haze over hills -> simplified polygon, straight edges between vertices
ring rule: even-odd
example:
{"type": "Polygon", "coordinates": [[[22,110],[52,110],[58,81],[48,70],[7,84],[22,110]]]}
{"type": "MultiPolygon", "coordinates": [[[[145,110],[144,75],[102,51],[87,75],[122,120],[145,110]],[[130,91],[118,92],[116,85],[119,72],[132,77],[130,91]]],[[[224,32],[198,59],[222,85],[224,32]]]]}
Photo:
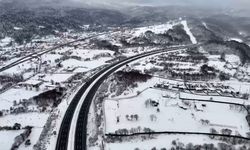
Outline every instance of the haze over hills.
{"type": "Polygon", "coordinates": [[[248,28],[250,22],[248,17],[243,16],[237,16],[237,13],[232,12],[231,9],[220,9],[212,7],[202,7],[177,5],[177,3],[169,2],[172,6],[144,6],[122,5],[122,4],[112,7],[108,1],[104,1],[104,5],[97,1],[90,2],[65,0],[59,2],[55,0],[40,1],[34,0],[23,1],[21,0],[1,0],[0,18],[1,22],[0,27],[1,32],[0,37],[11,36],[18,40],[18,36],[24,36],[24,39],[29,38],[35,34],[42,35],[53,34],[54,30],[59,30],[63,31],[71,29],[80,30],[82,25],[90,24],[94,25],[133,26],[147,25],[166,22],[172,19],[185,18],[200,20],[200,22],[205,21],[217,30],[222,26],[226,30],[234,34],[243,33],[242,35],[247,36],[250,32],[248,28]],[[24,29],[17,31],[13,29],[15,26],[24,29]],[[39,26],[44,26],[41,32],[37,27],[39,26]],[[235,17],[231,15],[235,13],[235,17]]]}

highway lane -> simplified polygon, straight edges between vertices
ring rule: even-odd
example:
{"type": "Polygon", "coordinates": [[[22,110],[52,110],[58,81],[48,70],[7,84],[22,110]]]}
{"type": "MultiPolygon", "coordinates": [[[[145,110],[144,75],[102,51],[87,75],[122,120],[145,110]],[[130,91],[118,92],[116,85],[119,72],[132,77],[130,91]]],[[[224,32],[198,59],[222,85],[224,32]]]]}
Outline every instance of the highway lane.
{"type": "Polygon", "coordinates": [[[76,94],[73,98],[68,108],[67,109],[62,122],[58,135],[57,143],[56,148],[56,150],[66,150],[67,148],[68,143],[68,139],[70,128],[71,123],[76,107],[85,91],[95,79],[102,74],[105,70],[102,70],[91,78],[90,79],[90,80],[85,83],[76,94]]]}
{"type": "Polygon", "coordinates": [[[196,47],[201,45],[199,44],[196,45],[192,45],[175,47],[161,49],[137,55],[126,59],[117,63],[113,64],[106,68],[102,70],[94,76],[87,82],[82,87],[73,99],[72,102],[67,110],[60,129],[57,142],[56,150],[67,150],[65,149],[74,150],[72,149],[79,150],[86,150],[87,126],[88,114],[91,103],[94,96],[96,92],[101,84],[108,76],[121,67],[128,63],[141,58],[160,53],[172,50],[172,51],[191,47],[196,47]]]}

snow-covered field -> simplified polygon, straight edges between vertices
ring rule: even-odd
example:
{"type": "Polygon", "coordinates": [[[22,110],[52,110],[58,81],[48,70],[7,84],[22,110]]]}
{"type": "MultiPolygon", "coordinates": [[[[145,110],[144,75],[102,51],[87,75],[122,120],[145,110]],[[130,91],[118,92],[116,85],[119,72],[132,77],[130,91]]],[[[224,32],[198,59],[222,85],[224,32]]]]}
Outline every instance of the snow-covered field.
{"type": "Polygon", "coordinates": [[[21,150],[33,150],[33,147],[39,139],[39,137],[42,131],[42,128],[40,128],[34,127],[36,128],[32,128],[32,131],[28,139],[30,139],[31,145],[29,146],[25,146],[25,143],[22,143],[18,149],[21,150]]]}
{"type": "Polygon", "coordinates": [[[11,149],[11,147],[14,141],[14,138],[24,132],[22,131],[24,130],[19,130],[17,131],[0,131],[0,135],[1,139],[0,142],[0,146],[1,150],[7,150],[11,149]]]}
{"type": "Polygon", "coordinates": [[[59,54],[46,54],[41,56],[41,60],[44,62],[48,62],[47,63],[51,65],[49,66],[54,66],[57,64],[55,62],[56,60],[61,58],[63,56],[59,54]]]}
{"type": "Polygon", "coordinates": [[[187,135],[183,136],[177,135],[160,135],[153,139],[147,140],[134,139],[128,142],[116,143],[106,143],[105,145],[105,149],[108,150],[118,150],[116,149],[123,150],[134,150],[137,148],[140,150],[150,150],[155,147],[158,150],[163,149],[161,148],[171,149],[169,148],[174,147],[176,146],[172,144],[172,141],[176,141],[176,144],[184,147],[185,148],[187,144],[191,143],[194,145],[202,145],[205,143],[210,144],[214,144],[216,147],[219,142],[220,141],[213,140],[208,137],[209,136],[195,135],[187,135]]]}
{"type": "Polygon", "coordinates": [[[22,127],[28,126],[32,126],[42,128],[46,122],[47,119],[49,115],[49,113],[39,113],[36,112],[32,113],[27,113],[15,115],[10,115],[4,116],[0,118],[0,126],[12,126],[16,123],[18,123],[22,125],[22,127]]]}
{"type": "Polygon", "coordinates": [[[103,65],[107,64],[105,63],[107,60],[111,60],[109,58],[105,58],[105,59],[98,60],[88,61],[81,61],[73,59],[69,59],[64,61],[63,63],[62,61],[62,66],[63,64],[64,68],[78,68],[76,67],[82,68],[86,68],[85,72],[86,71],[88,71],[102,65],[103,65]]]}
{"type": "Polygon", "coordinates": [[[168,22],[168,23],[157,25],[156,25],[145,27],[135,28],[137,29],[132,30],[132,34],[135,36],[139,36],[143,34],[147,31],[151,31],[157,34],[163,33],[169,30],[170,29],[174,28],[172,27],[178,24],[180,23],[178,22],[168,22]]]}
{"type": "Polygon", "coordinates": [[[229,55],[225,55],[225,61],[221,61],[220,59],[220,55],[208,55],[207,57],[209,58],[208,65],[211,66],[212,66],[217,69],[224,72],[229,74],[233,76],[238,71],[237,69],[241,63],[239,56],[235,55],[231,55],[233,54],[229,55]]]}
{"type": "MultiPolygon", "coordinates": [[[[33,149],[33,145],[36,144],[36,143],[39,138],[45,124],[49,115],[49,113],[39,113],[36,112],[32,113],[27,113],[23,114],[11,115],[4,116],[0,118],[0,126],[12,126],[16,123],[22,124],[21,125],[22,127],[29,126],[33,126],[31,134],[28,139],[32,140],[31,141],[31,145],[27,147],[27,146],[24,145],[24,143],[21,145],[19,149],[23,150],[24,149],[32,150],[33,149]]],[[[0,142],[0,146],[5,149],[6,147],[6,150],[10,148],[14,141],[14,138],[18,135],[23,132],[23,130],[19,130],[17,131],[0,131],[0,137],[2,133],[3,134],[7,133],[14,136],[7,136],[7,138],[11,138],[7,141],[10,143],[4,143],[5,141],[5,139],[3,143],[1,143],[2,139],[0,142]]]]}
{"type": "Polygon", "coordinates": [[[106,133],[114,133],[116,130],[125,128],[129,130],[132,128],[137,128],[139,125],[142,129],[145,128],[149,128],[155,131],[177,131],[198,132],[202,132],[209,133],[210,128],[214,128],[219,131],[224,128],[228,128],[233,130],[233,134],[238,132],[245,137],[249,129],[245,116],[247,115],[247,112],[241,112],[235,111],[230,109],[229,105],[225,104],[210,103],[202,102],[189,102],[189,106],[185,106],[184,102],[177,99],[171,99],[163,98],[162,96],[165,92],[158,90],[152,89],[148,89],[140,95],[136,97],[129,99],[125,99],[118,101],[106,100],[105,103],[106,128],[106,133]],[[146,102],[149,98],[159,103],[159,107],[145,106],[146,102]],[[133,115],[137,114],[139,117],[138,121],[129,121],[126,117],[126,115],[133,115]],[[201,119],[210,121],[209,125],[204,125],[201,123],[201,119]],[[151,117],[153,115],[156,117],[153,121],[151,117]],[[119,117],[120,122],[117,122],[117,117],[119,117]],[[157,112],[157,108],[159,108],[160,112],[157,112]],[[207,105],[203,108],[202,105],[207,105]],[[198,110],[199,107],[202,110],[198,110]],[[180,108],[182,107],[186,109],[180,108]]]}
{"type": "Polygon", "coordinates": [[[71,56],[77,56],[82,58],[82,60],[70,59],[68,59],[64,61],[61,63],[64,69],[71,68],[79,69],[75,72],[79,72],[81,71],[85,72],[95,68],[106,64],[106,60],[107,61],[113,58],[112,55],[113,57],[114,52],[109,50],[90,50],[86,49],[80,50],[82,49],[78,49],[76,50],[72,50],[72,52],[71,56]],[[89,59],[90,60],[85,60],[85,59],[89,59]],[[104,57],[101,56],[103,55],[104,57]],[[97,57],[99,58],[94,58],[97,57]],[[99,56],[101,57],[98,57],[99,56]]]}
{"type": "Polygon", "coordinates": [[[108,53],[112,56],[114,53],[115,52],[110,50],[106,50],[90,49],[75,49],[77,50],[72,50],[73,53],[70,55],[75,56],[79,56],[83,58],[91,58],[95,57],[95,56],[100,54],[103,53],[108,53]]]}
{"type": "Polygon", "coordinates": [[[250,91],[250,83],[248,82],[241,82],[237,80],[230,80],[228,81],[224,81],[223,84],[231,86],[233,88],[234,88],[235,91],[239,91],[243,93],[249,93],[250,91]]]}
{"type": "Polygon", "coordinates": [[[56,82],[59,83],[67,82],[74,74],[75,73],[56,73],[52,74],[46,74],[44,78],[41,79],[45,82],[51,82],[53,80],[56,84],[56,82]]]}
{"type": "Polygon", "coordinates": [[[0,110],[3,109],[7,109],[7,110],[11,107],[13,106],[14,101],[19,102],[19,100],[32,98],[33,97],[38,95],[43,91],[27,90],[25,88],[21,88],[15,89],[17,88],[12,88],[10,89],[5,92],[1,94],[0,95],[0,110]]]}

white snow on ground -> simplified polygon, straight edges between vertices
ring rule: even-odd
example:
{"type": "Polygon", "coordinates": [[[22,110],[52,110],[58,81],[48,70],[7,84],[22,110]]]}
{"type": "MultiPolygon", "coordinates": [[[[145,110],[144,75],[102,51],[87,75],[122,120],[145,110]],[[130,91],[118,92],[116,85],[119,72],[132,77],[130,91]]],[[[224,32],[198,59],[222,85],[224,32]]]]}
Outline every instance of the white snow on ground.
{"type": "Polygon", "coordinates": [[[34,80],[30,79],[31,80],[27,80],[24,82],[17,83],[19,84],[21,84],[34,85],[39,84],[43,81],[34,80]]]}
{"type": "Polygon", "coordinates": [[[46,82],[50,82],[52,80],[55,82],[61,83],[66,81],[74,75],[74,73],[57,73],[53,74],[46,74],[44,78],[41,79],[46,82]]]}
{"type": "Polygon", "coordinates": [[[22,131],[24,130],[18,130],[16,131],[0,131],[0,137],[2,137],[4,138],[1,138],[0,143],[0,149],[3,150],[7,150],[11,149],[11,147],[14,141],[14,138],[24,132],[22,131]]]}
{"type": "MultiPolygon", "coordinates": [[[[167,51],[164,51],[166,52],[162,52],[161,54],[155,54],[148,57],[139,59],[130,63],[128,63],[129,66],[133,66],[133,69],[137,69],[143,71],[145,69],[149,69],[154,67],[158,68],[162,68],[162,66],[151,65],[153,64],[149,63],[147,63],[151,60],[153,59],[151,58],[157,58],[157,56],[164,55],[170,52],[167,51]]],[[[185,49],[180,49],[176,50],[173,51],[173,49],[171,52],[178,52],[183,50],[185,49]]],[[[185,64],[189,64],[187,63],[182,63],[185,64]]],[[[123,68],[125,68],[124,66],[123,68]]]]}
{"type": "Polygon", "coordinates": [[[85,70],[88,71],[95,68],[99,66],[105,65],[107,60],[110,60],[110,58],[103,58],[101,59],[89,61],[81,61],[74,59],[69,59],[62,62],[63,67],[66,68],[84,67],[88,69],[85,70]]]}
{"type": "Polygon", "coordinates": [[[62,64],[64,68],[68,68],[79,67],[83,65],[86,66],[83,64],[87,64],[84,62],[79,60],[73,59],[69,59],[64,61],[63,60],[62,64]]]}
{"type": "Polygon", "coordinates": [[[118,36],[119,37],[122,33],[118,31],[119,32],[113,32],[108,35],[102,35],[97,38],[100,40],[105,40],[109,41],[112,45],[114,45],[122,47],[123,46],[121,42],[116,38],[118,36]]]}
{"type": "Polygon", "coordinates": [[[114,51],[108,50],[97,50],[81,49],[77,49],[72,51],[74,53],[70,54],[74,56],[79,56],[83,58],[92,58],[96,55],[103,53],[108,53],[112,56],[114,53],[114,51]]]}
{"type": "MultiPolygon", "coordinates": [[[[4,116],[0,118],[0,126],[12,126],[16,123],[19,123],[23,126],[21,127],[29,126],[33,126],[32,131],[29,137],[27,138],[31,140],[31,145],[27,147],[24,144],[24,143],[21,145],[19,149],[22,150],[31,150],[33,149],[33,145],[36,144],[36,143],[39,138],[45,124],[49,115],[49,113],[39,113],[35,112],[33,113],[29,113],[14,115],[10,115],[4,116]]],[[[21,133],[24,132],[16,131],[16,136],[21,133]]],[[[14,138],[10,140],[11,144],[14,142],[14,138]]],[[[0,135],[1,137],[1,132],[5,132],[4,131],[0,131],[0,135]]],[[[2,149],[2,147],[1,142],[0,140],[0,145],[2,149]]],[[[6,148],[6,150],[8,149],[10,148],[6,148]]],[[[10,132],[9,130],[8,132],[10,132]]]]}
{"type": "Polygon", "coordinates": [[[5,99],[1,99],[1,102],[0,109],[9,109],[13,104],[14,103],[5,99]]]}
{"type": "Polygon", "coordinates": [[[197,44],[197,40],[196,39],[190,30],[190,29],[187,24],[187,21],[185,20],[181,22],[183,24],[184,28],[184,29],[189,36],[191,41],[193,44],[197,44]]]}
{"type": "Polygon", "coordinates": [[[84,67],[82,68],[78,68],[73,71],[74,73],[78,73],[85,72],[89,71],[89,69],[84,67]]]}
{"type": "Polygon", "coordinates": [[[4,63],[0,65],[4,65],[2,66],[0,67],[2,67],[5,65],[8,65],[18,60],[20,58],[17,57],[15,58],[13,58],[7,61],[8,62],[2,62],[4,63]]]}
{"type": "MultiPolygon", "coordinates": [[[[158,54],[151,57],[144,58],[136,61],[132,63],[130,63],[130,66],[134,69],[142,72],[143,74],[145,70],[149,70],[155,68],[160,70],[164,70],[164,68],[161,64],[162,60],[158,61],[157,58],[158,56],[162,56],[163,54],[158,55],[158,54]],[[152,61],[152,60],[158,62],[155,64],[149,62],[152,61]]],[[[175,61],[176,66],[175,66],[172,68],[185,69],[189,68],[193,69],[192,72],[198,72],[200,71],[200,67],[203,65],[202,63],[196,64],[189,62],[187,62],[175,61]]],[[[173,61],[166,61],[164,59],[164,63],[170,63],[173,61]]],[[[181,55],[188,55],[186,54],[178,54],[178,56],[181,55]]],[[[181,51],[181,49],[177,51],[175,52],[181,51]]]]}
{"type": "Polygon", "coordinates": [[[216,96],[206,96],[193,94],[180,92],[182,93],[180,93],[180,98],[187,99],[203,100],[219,101],[222,102],[228,102],[240,104],[249,104],[249,101],[242,99],[230,97],[216,96]]]}
{"type": "Polygon", "coordinates": [[[216,146],[219,142],[220,141],[213,140],[208,137],[209,136],[195,135],[158,135],[156,139],[144,140],[136,139],[128,142],[116,143],[108,143],[105,145],[105,149],[108,150],[135,150],[135,148],[139,148],[141,150],[150,150],[155,147],[158,150],[162,149],[160,148],[165,148],[169,150],[173,145],[172,146],[172,141],[175,140],[177,144],[178,143],[180,142],[186,145],[190,143],[193,143],[193,145],[198,144],[202,145],[205,143],[212,143],[216,146]]]}
{"type": "MultiPolygon", "coordinates": [[[[149,88],[137,97],[136,91],[141,91],[151,86],[152,87],[156,83],[160,82],[159,79],[153,78],[145,83],[141,83],[131,93],[110,99],[105,100],[104,106],[106,119],[105,123],[106,127],[106,133],[114,133],[116,130],[125,128],[129,130],[132,128],[137,128],[139,125],[142,129],[145,127],[150,128],[155,131],[178,131],[201,132],[210,133],[210,128],[214,128],[219,131],[223,128],[228,128],[232,130],[234,135],[237,132],[246,137],[246,132],[248,132],[249,128],[245,118],[247,114],[245,111],[241,112],[234,110],[230,110],[229,104],[222,104],[206,102],[190,102],[191,106],[184,110],[179,107],[185,105],[178,98],[174,92],[164,91],[149,88]],[[155,107],[145,107],[145,101],[149,99],[155,100],[160,103],[159,107],[160,111],[158,113],[155,107]],[[137,113],[139,117],[138,121],[129,121],[126,119],[126,115],[133,115],[137,113]],[[210,121],[210,125],[204,125],[199,121],[202,119],[206,119],[210,121]],[[203,103],[207,106],[202,111],[198,111],[195,107],[200,108],[203,103]],[[156,121],[151,121],[150,117],[153,113],[157,118],[156,121]],[[171,95],[176,98],[170,98],[170,99],[162,97],[164,95],[171,95]],[[117,117],[119,117],[120,122],[117,124],[117,117]],[[183,124],[187,124],[184,127],[183,124]]],[[[214,100],[229,102],[233,101],[237,103],[243,103],[243,100],[231,98],[215,97],[214,96],[214,100]]],[[[191,98],[196,97],[200,98],[195,95],[185,95],[191,98]]],[[[210,97],[206,97],[206,99],[210,99],[210,97]]],[[[205,99],[204,97],[201,98],[205,99]]]]}
{"type": "Polygon", "coordinates": [[[49,113],[39,113],[35,112],[33,113],[29,113],[14,115],[10,115],[4,116],[0,118],[0,126],[12,126],[16,123],[20,123],[23,127],[30,125],[29,126],[39,127],[43,127],[46,122],[47,119],[49,115],[49,113]]]}
{"type": "Polygon", "coordinates": [[[22,88],[18,89],[12,88],[10,89],[5,92],[1,94],[0,95],[0,110],[3,109],[9,109],[12,105],[13,107],[13,102],[15,101],[19,102],[19,100],[32,98],[33,97],[37,95],[38,95],[44,91],[25,90],[27,89],[22,88]]]}
{"type": "MultiPolygon", "coordinates": [[[[73,58],[69,59],[66,60],[61,63],[63,67],[63,69],[75,69],[74,72],[86,72],[90,70],[100,66],[105,65],[107,60],[113,59],[114,51],[106,50],[100,50],[82,49],[78,49],[70,50],[68,49],[67,51],[73,52],[69,55],[72,56],[76,56],[81,58],[80,60],[74,59],[73,58]],[[85,60],[85,59],[89,59],[90,60],[85,60]]],[[[56,51],[59,53],[64,51],[64,49],[56,51]]]]}
{"type": "Polygon", "coordinates": [[[232,38],[228,39],[231,40],[239,42],[243,42],[243,40],[238,38],[232,38]]]}
{"type": "Polygon", "coordinates": [[[234,88],[235,91],[238,91],[242,93],[250,93],[250,83],[245,82],[241,82],[237,80],[231,80],[227,81],[223,81],[225,82],[222,84],[227,85],[233,88],[234,88]]]}
{"type": "Polygon", "coordinates": [[[137,54],[144,53],[142,52],[147,52],[159,49],[160,48],[154,47],[134,47],[130,48],[131,47],[123,49],[124,50],[123,55],[129,57],[133,56],[137,54]]]}
{"type": "Polygon", "coordinates": [[[236,69],[229,69],[225,68],[226,65],[231,66],[238,66],[240,64],[240,60],[238,56],[234,55],[226,55],[226,58],[224,59],[228,60],[228,63],[227,63],[223,61],[219,60],[221,58],[217,55],[213,55],[211,58],[211,56],[207,57],[209,58],[208,65],[214,67],[214,68],[226,73],[227,73],[233,76],[237,71],[236,69]],[[228,64],[229,62],[230,64],[228,64]],[[231,60],[231,63],[230,62],[231,60]]]}
{"type": "Polygon", "coordinates": [[[4,39],[0,40],[0,46],[5,46],[9,44],[13,39],[9,37],[5,37],[4,39]]]}
{"type": "Polygon", "coordinates": [[[203,26],[207,29],[209,29],[206,23],[207,22],[202,22],[203,26]]]}
{"type": "Polygon", "coordinates": [[[31,145],[29,146],[25,146],[25,143],[22,143],[18,149],[19,150],[33,150],[33,147],[39,139],[39,137],[43,129],[44,128],[40,128],[34,127],[36,128],[32,128],[32,131],[29,137],[27,138],[30,139],[31,145]]]}
{"type": "Polygon", "coordinates": [[[64,54],[64,53],[72,50],[72,48],[70,47],[64,47],[62,48],[56,49],[54,52],[58,54],[64,54]]]}
{"type": "Polygon", "coordinates": [[[213,61],[209,60],[208,63],[209,67],[210,66],[216,67],[215,68],[220,70],[224,70],[224,67],[226,63],[221,61],[213,61]]]}
{"type": "Polygon", "coordinates": [[[36,65],[32,63],[28,62],[25,62],[16,66],[14,66],[0,73],[0,75],[4,75],[9,74],[9,75],[18,74],[22,73],[24,70],[27,70],[31,68],[34,68],[36,65]]]}
{"type": "Polygon", "coordinates": [[[239,56],[235,55],[225,55],[225,60],[229,62],[229,63],[233,63],[240,64],[241,62],[239,56]]]}
{"type": "Polygon", "coordinates": [[[158,66],[151,63],[148,63],[144,64],[140,63],[140,65],[133,66],[133,69],[138,70],[144,72],[144,69],[149,70],[153,68],[164,69],[164,67],[162,66],[158,66]]]}
{"type": "Polygon", "coordinates": [[[56,59],[59,59],[63,56],[59,54],[46,54],[41,56],[43,62],[47,61],[47,63],[50,64],[56,63],[55,62],[56,59]],[[48,63],[48,62],[52,62],[50,63],[48,63]]]}
{"type": "MultiPolygon", "coordinates": [[[[244,82],[243,82],[236,80],[223,81],[223,82],[218,80],[215,80],[211,81],[205,82],[209,84],[220,85],[228,86],[234,90],[234,91],[242,93],[249,93],[250,91],[250,83],[244,82]]],[[[184,85],[184,84],[183,80],[177,80],[165,79],[163,80],[165,83],[169,83],[171,85],[175,85],[179,84],[180,85],[184,85]]],[[[194,82],[190,82],[188,83],[204,84],[204,82],[202,81],[192,81],[194,82]]],[[[241,99],[232,98],[230,99],[236,99],[233,101],[237,100],[237,101],[241,99]]]]}
{"type": "Polygon", "coordinates": [[[157,25],[145,27],[138,28],[131,32],[134,32],[134,36],[138,36],[137,37],[143,34],[147,31],[151,31],[157,34],[164,33],[170,29],[172,29],[174,25],[175,27],[175,25],[179,23],[167,23],[165,24],[157,25]]]}
{"type": "Polygon", "coordinates": [[[24,28],[18,27],[14,27],[14,30],[22,30],[24,28]]]}
{"type": "Polygon", "coordinates": [[[201,132],[210,133],[210,128],[214,128],[219,131],[223,128],[228,128],[232,130],[234,134],[237,132],[246,137],[246,132],[248,132],[249,128],[245,118],[247,114],[246,112],[242,112],[232,111],[229,109],[229,105],[213,103],[201,102],[189,102],[193,105],[186,110],[178,107],[183,105],[182,101],[171,100],[162,98],[161,95],[165,93],[157,90],[149,89],[137,97],[129,99],[120,100],[119,102],[110,100],[105,101],[105,109],[106,121],[106,133],[114,133],[116,130],[125,128],[129,130],[132,128],[136,128],[139,126],[142,128],[149,128],[155,131],[178,131],[197,132],[201,132]],[[160,112],[158,113],[155,108],[151,107],[146,108],[145,101],[150,98],[157,101],[161,104],[159,105],[160,112]],[[136,121],[129,121],[126,119],[126,115],[131,115],[133,114],[138,114],[140,120],[136,121]],[[203,112],[195,110],[194,106],[200,107],[203,104],[207,105],[203,112]],[[211,124],[207,125],[203,125],[200,121],[202,119],[209,120],[211,124]],[[153,113],[157,118],[156,121],[151,121],[150,117],[153,113]],[[117,122],[117,117],[121,118],[118,124],[117,122]],[[187,124],[184,127],[183,124],[187,124]]]}
{"type": "Polygon", "coordinates": [[[22,73],[24,74],[22,75],[24,80],[26,80],[32,77],[33,75],[34,77],[35,71],[31,71],[31,72],[22,73]]]}

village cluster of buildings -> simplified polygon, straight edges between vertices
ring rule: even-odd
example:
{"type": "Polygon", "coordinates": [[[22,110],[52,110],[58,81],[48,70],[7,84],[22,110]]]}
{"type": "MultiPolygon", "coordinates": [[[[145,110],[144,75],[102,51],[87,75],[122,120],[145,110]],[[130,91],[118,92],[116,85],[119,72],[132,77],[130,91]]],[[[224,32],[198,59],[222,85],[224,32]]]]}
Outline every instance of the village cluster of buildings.
{"type": "Polygon", "coordinates": [[[17,86],[16,87],[26,88],[28,90],[48,90],[56,89],[58,88],[70,86],[71,82],[73,79],[75,75],[76,74],[63,74],[57,73],[59,74],[39,74],[33,78],[23,82],[19,82],[17,86]]]}
{"type": "Polygon", "coordinates": [[[155,88],[159,88],[169,90],[176,90],[186,92],[190,92],[203,95],[218,96],[223,96],[236,97],[240,97],[241,95],[241,93],[237,91],[237,93],[234,89],[227,85],[224,85],[220,83],[208,83],[182,82],[172,82],[174,83],[167,82],[164,82],[154,85],[155,88]]]}
{"type": "Polygon", "coordinates": [[[198,80],[203,81],[214,79],[217,77],[216,71],[215,69],[211,67],[206,65],[206,63],[208,60],[208,58],[202,54],[190,55],[186,53],[178,52],[172,52],[174,53],[158,55],[157,57],[153,57],[148,61],[145,63],[151,63],[153,67],[149,69],[144,69],[144,72],[149,73],[161,72],[161,76],[167,78],[174,79],[178,79],[196,81],[198,80]]]}

